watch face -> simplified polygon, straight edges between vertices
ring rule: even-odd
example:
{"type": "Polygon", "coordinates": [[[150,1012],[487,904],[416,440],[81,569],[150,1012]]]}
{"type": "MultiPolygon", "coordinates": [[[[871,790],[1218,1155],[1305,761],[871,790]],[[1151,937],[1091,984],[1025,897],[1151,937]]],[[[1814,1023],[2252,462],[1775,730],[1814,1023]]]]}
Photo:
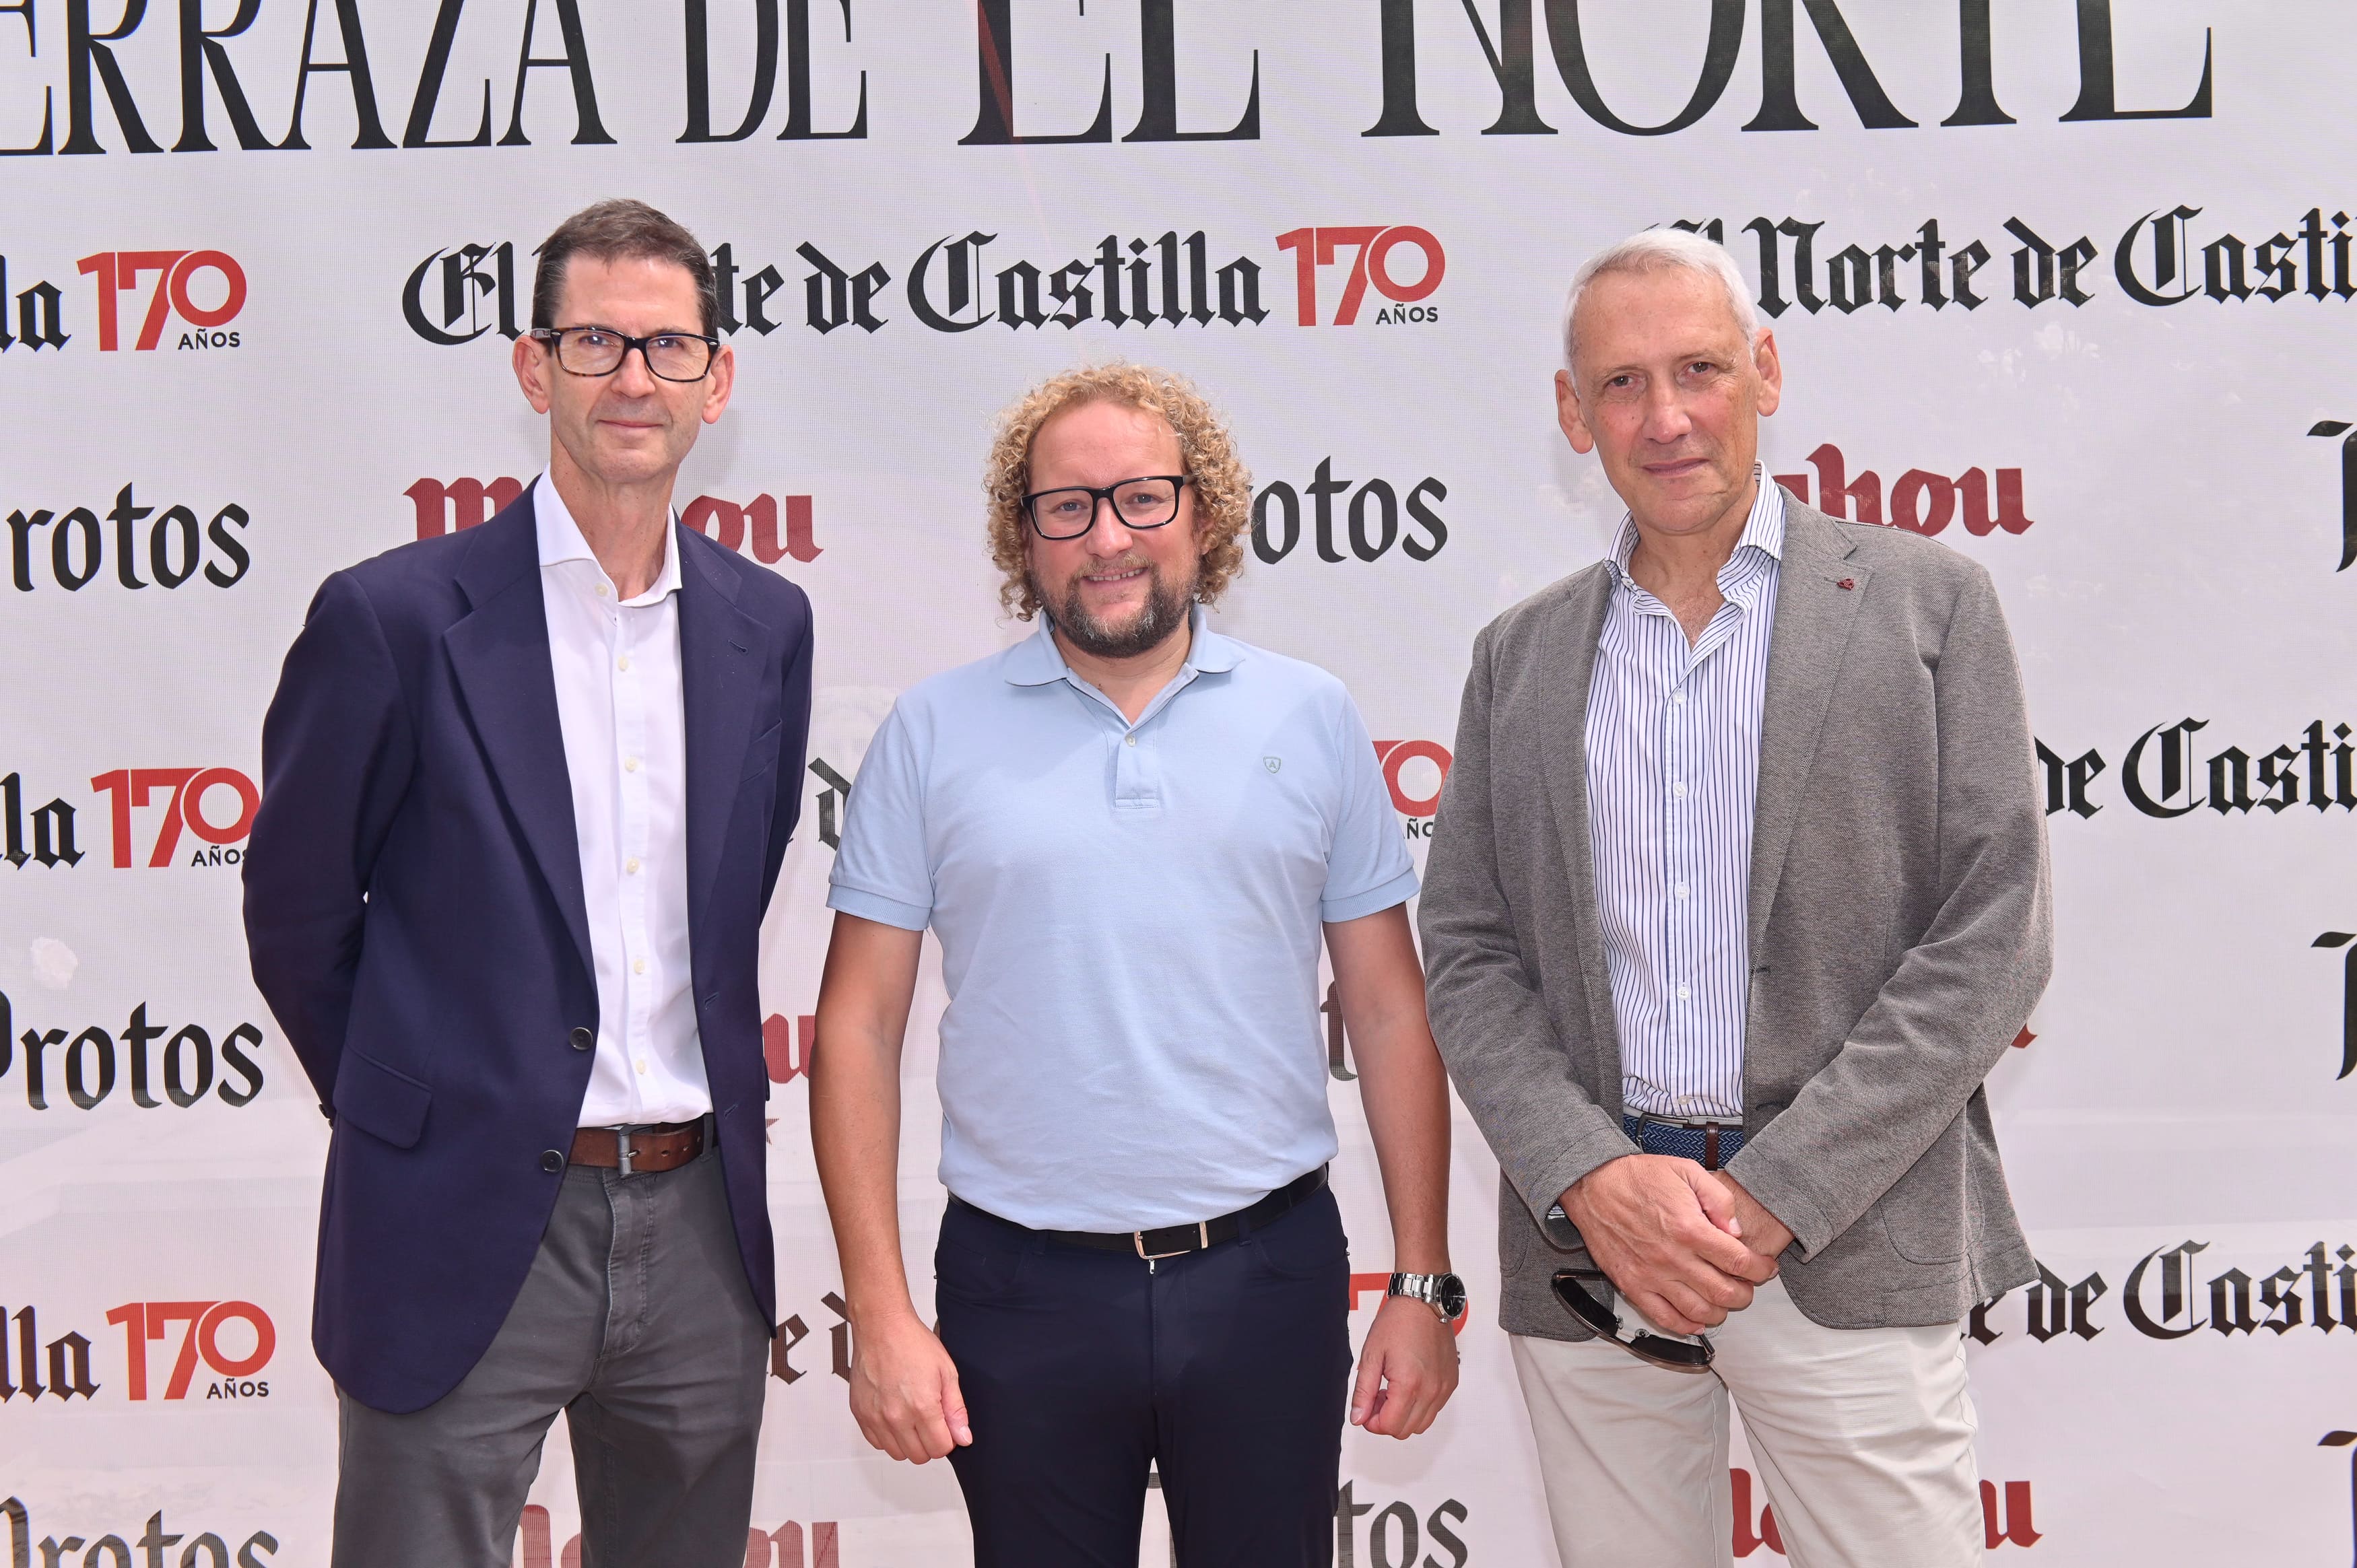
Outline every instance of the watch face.
{"type": "Polygon", "coordinates": [[[1437,1304],[1449,1320],[1453,1321],[1465,1311],[1467,1296],[1462,1281],[1454,1273],[1440,1275],[1436,1283],[1437,1304]]]}

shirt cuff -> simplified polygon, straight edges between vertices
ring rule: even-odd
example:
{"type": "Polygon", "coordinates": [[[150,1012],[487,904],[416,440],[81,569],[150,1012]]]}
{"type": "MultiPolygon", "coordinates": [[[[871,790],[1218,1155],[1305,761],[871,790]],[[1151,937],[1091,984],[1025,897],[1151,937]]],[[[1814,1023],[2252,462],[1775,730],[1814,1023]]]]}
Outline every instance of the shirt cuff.
{"type": "Polygon", "coordinates": [[[1409,869],[1370,891],[1346,898],[1321,900],[1320,913],[1322,922],[1331,924],[1344,923],[1404,904],[1417,894],[1418,884],[1415,873],[1409,869]]]}
{"type": "Polygon", "coordinates": [[[838,885],[831,885],[826,906],[834,910],[904,929],[921,932],[929,925],[931,910],[928,907],[901,902],[859,889],[838,885]]]}

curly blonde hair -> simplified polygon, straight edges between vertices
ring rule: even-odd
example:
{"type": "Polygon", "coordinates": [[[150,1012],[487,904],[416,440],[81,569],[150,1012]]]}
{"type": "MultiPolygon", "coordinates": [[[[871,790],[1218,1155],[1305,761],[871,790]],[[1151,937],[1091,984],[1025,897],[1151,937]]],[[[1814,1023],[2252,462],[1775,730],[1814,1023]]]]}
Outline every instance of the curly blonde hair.
{"type": "Polygon", "coordinates": [[[1177,435],[1184,469],[1194,490],[1195,521],[1200,550],[1197,600],[1211,606],[1224,593],[1243,564],[1242,536],[1249,522],[1253,491],[1249,473],[1237,456],[1229,430],[1208,401],[1185,377],[1157,368],[1116,363],[1066,371],[1034,387],[1002,414],[984,474],[990,554],[1003,575],[1000,602],[1017,619],[1028,621],[1042,608],[1028,571],[1028,525],[1021,499],[1029,488],[1028,462],[1036,435],[1049,418],[1069,409],[1095,402],[1114,403],[1160,416],[1177,435]]]}

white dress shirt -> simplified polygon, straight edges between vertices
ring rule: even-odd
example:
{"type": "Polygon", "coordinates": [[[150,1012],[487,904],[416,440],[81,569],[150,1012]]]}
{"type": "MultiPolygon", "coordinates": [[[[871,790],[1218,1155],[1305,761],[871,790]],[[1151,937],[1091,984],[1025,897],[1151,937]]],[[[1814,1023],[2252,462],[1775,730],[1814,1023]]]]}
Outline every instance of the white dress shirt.
{"type": "Polygon", "coordinates": [[[572,800],[598,1003],[598,1026],[593,1069],[577,1124],[594,1126],[684,1122],[712,1110],[691,990],[686,872],[684,721],[678,618],[679,562],[666,528],[662,565],[648,591],[623,601],[545,472],[533,493],[542,583],[557,705],[572,800]]]}
{"type": "Polygon", "coordinates": [[[1691,645],[1674,615],[1626,570],[1639,538],[1633,521],[1625,520],[1612,555],[1613,580],[1588,696],[1586,746],[1592,854],[1628,1112],[1685,1119],[1739,1121],[1743,1109],[1743,1048],[1749,994],[1748,891],[1764,694],[1785,522],[1782,491],[1763,476],[1741,540],[1717,578],[1725,601],[1691,645]]]}

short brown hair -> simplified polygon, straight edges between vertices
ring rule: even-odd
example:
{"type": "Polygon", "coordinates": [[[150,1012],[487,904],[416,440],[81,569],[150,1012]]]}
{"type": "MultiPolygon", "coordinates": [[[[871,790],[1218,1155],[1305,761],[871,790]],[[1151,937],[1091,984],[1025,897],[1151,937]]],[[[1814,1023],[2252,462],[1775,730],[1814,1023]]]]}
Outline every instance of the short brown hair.
{"type": "Polygon", "coordinates": [[[540,247],[533,285],[532,325],[536,329],[554,328],[566,265],[576,255],[605,261],[649,259],[678,265],[689,273],[697,288],[702,332],[712,335],[720,312],[716,283],[710,259],[694,235],[683,225],[646,203],[625,198],[597,202],[565,220],[540,247]]]}
{"type": "Polygon", "coordinates": [[[1195,493],[1195,517],[1201,547],[1196,597],[1206,606],[1217,602],[1243,565],[1242,534],[1249,521],[1253,492],[1249,473],[1237,456],[1230,432],[1208,401],[1186,378],[1162,369],[1117,363],[1067,371],[1039,384],[1002,413],[983,480],[988,501],[987,532],[992,558],[1003,575],[999,598],[1007,612],[1027,622],[1042,607],[1027,570],[1029,525],[1021,502],[1029,487],[1028,463],[1036,434],[1049,419],[1071,408],[1095,403],[1114,403],[1160,416],[1178,436],[1183,467],[1195,493]]]}

